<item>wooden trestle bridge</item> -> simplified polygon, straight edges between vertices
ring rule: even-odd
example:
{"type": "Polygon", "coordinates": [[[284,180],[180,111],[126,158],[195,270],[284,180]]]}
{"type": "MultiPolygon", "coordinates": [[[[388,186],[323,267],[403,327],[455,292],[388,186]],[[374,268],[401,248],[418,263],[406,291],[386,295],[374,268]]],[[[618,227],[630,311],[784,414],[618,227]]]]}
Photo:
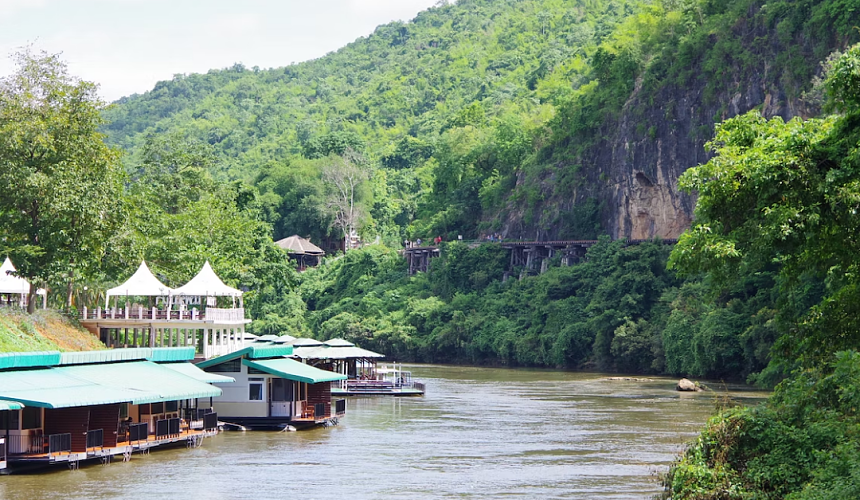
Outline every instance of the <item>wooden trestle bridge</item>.
{"type": "MultiPolygon", "coordinates": [[[[491,242],[511,251],[511,258],[509,267],[505,274],[506,278],[518,268],[522,270],[519,276],[545,272],[549,266],[550,260],[557,256],[561,256],[561,265],[568,266],[584,258],[588,248],[598,243],[598,240],[557,240],[553,241],[509,241],[491,242]]],[[[418,272],[428,272],[430,268],[429,263],[431,259],[441,255],[441,249],[436,246],[420,246],[407,248],[402,251],[408,262],[408,273],[412,275],[418,272]]],[[[677,243],[678,239],[625,239],[625,245],[635,245],[647,242],[659,242],[664,244],[673,245],[677,243]]],[[[483,241],[474,241],[472,245],[484,243],[483,241]]]]}

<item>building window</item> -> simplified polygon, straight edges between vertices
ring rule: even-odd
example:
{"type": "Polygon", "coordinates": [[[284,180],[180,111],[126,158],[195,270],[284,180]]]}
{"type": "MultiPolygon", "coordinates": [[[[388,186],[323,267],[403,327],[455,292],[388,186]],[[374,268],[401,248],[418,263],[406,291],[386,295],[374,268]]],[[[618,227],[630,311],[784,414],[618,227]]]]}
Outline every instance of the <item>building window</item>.
{"type": "Polygon", "coordinates": [[[263,401],[263,383],[249,383],[249,400],[254,401],[263,401]]]}
{"type": "Polygon", "coordinates": [[[178,401],[167,401],[165,404],[165,412],[177,412],[179,403],[178,401]]]}
{"type": "Polygon", "coordinates": [[[41,408],[25,407],[22,411],[22,429],[38,429],[42,427],[41,420],[41,408]]]}
{"type": "Polygon", "coordinates": [[[215,373],[237,373],[241,372],[241,358],[237,358],[212,366],[206,368],[205,371],[215,373]]]}
{"type": "Polygon", "coordinates": [[[11,411],[0,411],[0,432],[7,429],[14,430],[19,430],[19,419],[21,411],[19,410],[13,410],[11,411]]]}
{"type": "Polygon", "coordinates": [[[128,418],[129,414],[129,407],[128,403],[121,403],[120,406],[120,420],[125,420],[128,418]]]}

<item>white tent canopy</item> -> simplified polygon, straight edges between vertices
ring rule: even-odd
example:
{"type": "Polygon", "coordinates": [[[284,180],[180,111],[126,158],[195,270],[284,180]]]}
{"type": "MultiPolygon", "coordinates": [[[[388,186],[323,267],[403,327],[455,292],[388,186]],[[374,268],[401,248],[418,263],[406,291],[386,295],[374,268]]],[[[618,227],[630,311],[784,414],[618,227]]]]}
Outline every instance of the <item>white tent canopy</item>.
{"type": "Polygon", "coordinates": [[[116,287],[109,289],[106,293],[106,305],[110,296],[169,296],[173,291],[172,289],[163,284],[153,275],[144,261],[142,261],[137,271],[124,283],[116,287]]]}
{"type": "MultiPolygon", "coordinates": [[[[7,256],[0,269],[0,293],[5,294],[29,294],[30,288],[30,283],[23,278],[12,275],[16,270],[10,259],[7,256]]],[[[38,289],[37,294],[42,295],[46,294],[45,289],[38,289]]]]}
{"type": "Polygon", "coordinates": [[[183,286],[172,291],[174,295],[209,297],[227,296],[232,297],[241,297],[243,293],[239,290],[225,285],[215,273],[207,259],[201,270],[193,279],[183,286]]]}

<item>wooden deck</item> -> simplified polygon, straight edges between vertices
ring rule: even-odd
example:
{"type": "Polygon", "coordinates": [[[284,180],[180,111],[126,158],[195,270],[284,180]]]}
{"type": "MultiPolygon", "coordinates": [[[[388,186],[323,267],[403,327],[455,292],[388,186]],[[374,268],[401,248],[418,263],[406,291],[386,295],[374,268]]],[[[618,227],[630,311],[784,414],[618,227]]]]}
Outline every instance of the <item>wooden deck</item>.
{"type": "Polygon", "coordinates": [[[81,452],[72,452],[68,451],[51,453],[38,453],[18,454],[7,456],[8,467],[4,472],[13,472],[19,467],[45,466],[65,463],[75,467],[81,462],[97,460],[107,464],[114,456],[123,456],[123,461],[128,461],[135,452],[144,454],[155,448],[180,444],[184,444],[189,447],[196,447],[200,445],[205,437],[210,437],[217,434],[217,430],[190,430],[186,429],[175,435],[157,437],[153,435],[149,435],[146,440],[119,443],[114,447],[93,447],[81,452]]]}

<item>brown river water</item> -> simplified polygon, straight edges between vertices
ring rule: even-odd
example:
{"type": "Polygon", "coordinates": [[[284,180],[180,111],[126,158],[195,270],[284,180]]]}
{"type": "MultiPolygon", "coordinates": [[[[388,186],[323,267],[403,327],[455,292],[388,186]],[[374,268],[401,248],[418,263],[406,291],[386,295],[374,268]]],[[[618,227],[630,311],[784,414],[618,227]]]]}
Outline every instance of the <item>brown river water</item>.
{"type": "MultiPolygon", "coordinates": [[[[503,369],[416,365],[411,367],[415,377],[427,383],[427,396],[406,398],[350,398],[347,413],[338,426],[299,432],[227,432],[206,440],[200,448],[153,451],[150,455],[134,455],[130,462],[85,466],[75,472],[60,468],[41,474],[0,476],[0,500],[153,498],[200,499],[434,499],[438,498],[649,499],[660,490],[655,474],[664,471],[715,410],[715,393],[679,393],[674,390],[676,379],[610,380],[610,375],[542,370],[503,369]]],[[[767,394],[729,386],[729,393],[744,404],[754,404],[767,394]]]]}

